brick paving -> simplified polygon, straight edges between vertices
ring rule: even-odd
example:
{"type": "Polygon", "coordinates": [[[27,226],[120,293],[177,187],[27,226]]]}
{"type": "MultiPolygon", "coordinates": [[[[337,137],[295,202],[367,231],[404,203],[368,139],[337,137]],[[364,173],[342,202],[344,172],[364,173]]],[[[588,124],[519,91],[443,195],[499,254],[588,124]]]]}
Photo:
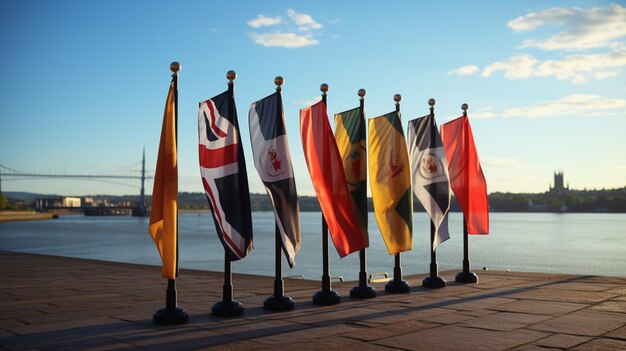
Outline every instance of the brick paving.
{"type": "Polygon", "coordinates": [[[178,326],[158,326],[151,323],[153,312],[164,306],[165,282],[161,277],[159,267],[7,252],[0,252],[0,350],[190,350],[194,349],[231,350],[455,350],[539,350],[562,349],[587,350],[626,350],[626,278],[487,271],[478,271],[480,283],[475,285],[461,285],[453,282],[455,272],[442,272],[449,285],[436,291],[421,288],[422,275],[404,277],[412,287],[410,294],[384,294],[384,283],[372,284],[378,292],[377,298],[362,300],[348,298],[354,282],[333,283],[333,287],[342,297],[342,303],[332,306],[316,306],[311,303],[311,297],[321,286],[320,282],[290,279],[285,281],[285,290],[296,302],[295,310],[288,312],[267,312],[262,309],[263,302],[273,291],[273,278],[237,274],[233,276],[236,298],[245,305],[245,315],[233,318],[218,318],[210,314],[211,306],[221,299],[223,277],[221,273],[192,270],[183,270],[177,282],[179,305],[191,314],[189,323],[178,326]]]}

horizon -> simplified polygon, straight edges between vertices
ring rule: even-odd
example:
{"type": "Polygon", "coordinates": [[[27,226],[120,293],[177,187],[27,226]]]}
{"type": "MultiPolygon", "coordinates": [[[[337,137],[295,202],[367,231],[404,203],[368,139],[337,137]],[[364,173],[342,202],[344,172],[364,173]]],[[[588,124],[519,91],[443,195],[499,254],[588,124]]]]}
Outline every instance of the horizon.
{"type": "MultiPolygon", "coordinates": [[[[181,63],[179,90],[179,192],[202,192],[197,153],[197,103],[227,90],[226,71],[236,70],[235,95],[251,193],[266,193],[253,165],[247,118],[250,103],[275,92],[274,76],[285,77],[282,93],[292,160],[299,195],[315,196],[302,152],[298,111],[318,99],[320,83],[329,83],[328,112],[334,129],[333,114],[358,106],[357,89],[365,88],[366,118],[372,118],[394,110],[393,95],[400,92],[404,131],[409,120],[428,114],[427,99],[436,98],[435,113],[440,125],[461,115],[460,104],[466,104],[489,193],[541,193],[547,191],[556,170],[563,170],[570,189],[618,189],[626,186],[626,161],[622,154],[626,149],[626,78],[626,7],[607,1],[535,1],[503,4],[497,1],[426,4],[401,1],[383,9],[354,2],[312,4],[307,2],[279,1],[266,4],[235,1],[214,6],[193,0],[173,7],[162,1],[122,3],[98,2],[82,3],[8,0],[0,3],[0,45],[9,49],[0,62],[7,69],[0,99],[4,112],[0,117],[0,164],[23,172],[73,174],[135,174],[141,168],[141,150],[145,146],[147,171],[154,170],[172,60],[181,63]]],[[[139,181],[103,182],[50,179],[3,179],[2,191],[84,196],[100,192],[112,195],[139,194],[139,181]]],[[[152,194],[152,181],[146,183],[146,194],[152,194]]]]}

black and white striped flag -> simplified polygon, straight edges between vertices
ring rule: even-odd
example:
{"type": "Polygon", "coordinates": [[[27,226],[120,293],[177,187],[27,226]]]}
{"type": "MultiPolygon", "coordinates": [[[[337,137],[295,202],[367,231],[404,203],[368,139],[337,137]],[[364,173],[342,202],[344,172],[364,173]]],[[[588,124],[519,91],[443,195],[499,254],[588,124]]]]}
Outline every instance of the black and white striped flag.
{"type": "Polygon", "coordinates": [[[409,158],[410,156],[413,185],[413,192],[423,206],[433,222],[436,230],[433,245],[433,249],[449,238],[448,225],[448,213],[451,193],[446,155],[436,123],[433,116],[429,115],[409,121],[408,130],[409,158]]]}
{"type": "Polygon", "coordinates": [[[274,211],[276,223],[282,240],[282,247],[291,268],[295,265],[294,258],[300,247],[299,205],[286,132],[281,94],[277,92],[269,96],[253,103],[249,112],[249,122],[254,162],[256,168],[264,184],[274,211]]]}

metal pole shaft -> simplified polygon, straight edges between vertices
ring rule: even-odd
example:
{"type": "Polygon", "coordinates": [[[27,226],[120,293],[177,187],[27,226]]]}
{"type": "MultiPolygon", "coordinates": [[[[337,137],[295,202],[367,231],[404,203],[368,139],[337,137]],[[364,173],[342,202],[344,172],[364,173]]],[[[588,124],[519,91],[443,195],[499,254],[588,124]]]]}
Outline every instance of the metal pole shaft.
{"type": "Polygon", "coordinates": [[[322,215],[322,232],[323,240],[322,244],[323,258],[323,269],[322,286],[322,290],[326,292],[331,290],[331,282],[329,270],[328,244],[328,226],[326,220],[322,215]]]}
{"type": "MultiPolygon", "coordinates": [[[[367,285],[366,260],[366,252],[365,248],[360,250],[359,254],[360,264],[359,282],[359,286],[364,287],[368,286],[367,285]]],[[[365,140],[365,124],[364,101],[364,95],[360,99],[360,117],[361,135],[365,140]]],[[[365,216],[365,227],[364,229],[367,234],[368,224],[367,196],[363,199],[364,203],[362,205],[365,213],[361,214],[365,216]]],[[[367,188],[367,179],[366,181],[365,188],[367,188]]]]}
{"type": "Polygon", "coordinates": [[[395,254],[395,258],[394,275],[394,280],[397,281],[401,281],[402,279],[402,273],[401,262],[400,253],[396,253],[398,254],[395,254]]]}
{"type": "MultiPolygon", "coordinates": [[[[326,292],[331,290],[331,282],[329,270],[328,243],[328,226],[323,214],[322,215],[322,228],[323,262],[322,290],[326,292]]],[[[322,94],[322,101],[326,110],[327,108],[327,95],[325,91],[322,94]]]]}
{"type": "MultiPolygon", "coordinates": [[[[467,222],[465,216],[463,218],[463,227],[464,245],[464,249],[463,272],[469,272],[470,270],[469,258],[468,239],[468,233],[467,222]]],[[[470,183],[469,170],[466,170],[465,175],[465,184],[469,191],[470,183]]],[[[468,145],[468,138],[467,127],[463,130],[465,131],[464,140],[465,145],[468,145]]],[[[465,161],[469,160],[469,149],[467,146],[465,148],[466,154],[465,161]]],[[[467,113],[466,108],[463,112],[463,116],[467,118],[467,113]]]]}
{"type": "Polygon", "coordinates": [[[430,276],[433,277],[437,277],[438,275],[438,270],[436,258],[436,251],[433,247],[434,242],[435,238],[435,227],[434,222],[430,221],[431,238],[430,242],[431,248],[431,257],[430,272],[430,276]]]}
{"type": "Polygon", "coordinates": [[[223,295],[223,299],[226,303],[232,301],[233,291],[232,279],[231,266],[231,260],[229,254],[225,251],[225,256],[224,263],[225,261],[224,276],[223,295]]]}
{"type": "MultiPolygon", "coordinates": [[[[178,72],[176,71],[172,74],[174,85],[174,96],[175,110],[174,108],[175,116],[175,133],[176,155],[176,162],[178,162],[178,72]]],[[[179,224],[178,217],[178,205],[176,208],[176,267],[175,276],[178,277],[179,273],[179,237],[178,222],[179,224]]]]}
{"type": "Polygon", "coordinates": [[[166,308],[169,309],[175,309],[177,305],[177,296],[176,292],[175,279],[168,279],[168,283],[166,291],[166,308]]]}
{"type": "Polygon", "coordinates": [[[274,296],[284,296],[284,288],[282,276],[282,271],[281,240],[279,228],[277,222],[275,225],[275,273],[274,296]]]}
{"type": "Polygon", "coordinates": [[[469,273],[470,271],[469,250],[469,248],[467,226],[465,219],[463,221],[463,245],[464,243],[463,250],[464,255],[463,266],[463,272],[469,273]]]}

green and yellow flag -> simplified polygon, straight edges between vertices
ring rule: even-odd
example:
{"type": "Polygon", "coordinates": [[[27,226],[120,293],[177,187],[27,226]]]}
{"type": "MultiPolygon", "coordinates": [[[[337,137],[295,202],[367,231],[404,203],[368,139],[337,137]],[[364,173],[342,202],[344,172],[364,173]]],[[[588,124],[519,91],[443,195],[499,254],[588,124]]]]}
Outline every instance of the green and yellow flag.
{"type": "Polygon", "coordinates": [[[365,136],[364,116],[360,107],[335,114],[335,138],[343,163],[346,180],[352,203],[358,223],[368,247],[369,243],[367,229],[367,182],[366,178],[367,172],[367,158],[365,136]]]}
{"type": "Polygon", "coordinates": [[[412,215],[413,209],[411,183],[411,172],[405,138],[398,113],[394,111],[385,115],[369,120],[369,143],[368,148],[370,180],[370,184],[376,218],[382,235],[390,254],[394,254],[412,249],[412,215]]]}

